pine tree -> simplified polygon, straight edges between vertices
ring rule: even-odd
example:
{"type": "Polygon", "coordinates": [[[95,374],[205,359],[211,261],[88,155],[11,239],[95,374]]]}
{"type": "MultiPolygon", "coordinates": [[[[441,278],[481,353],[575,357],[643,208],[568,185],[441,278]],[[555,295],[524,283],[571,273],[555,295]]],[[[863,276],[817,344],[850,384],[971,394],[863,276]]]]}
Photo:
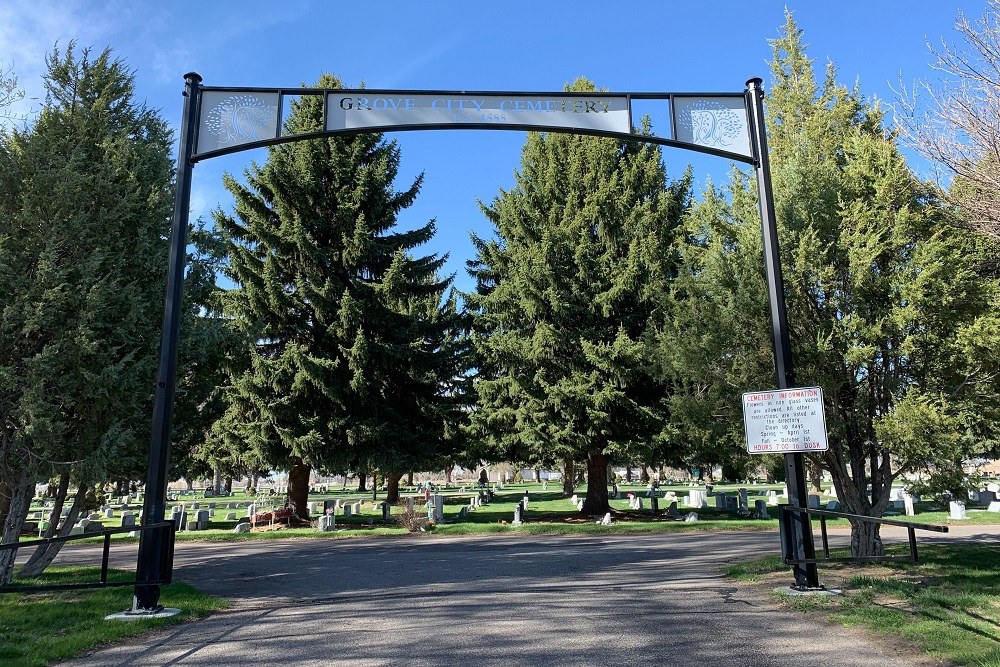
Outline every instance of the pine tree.
{"type": "MultiPolygon", "coordinates": [[[[396,230],[396,216],[416,198],[422,177],[401,193],[392,189],[401,157],[397,146],[375,133],[291,143],[269,149],[267,164],[247,169],[245,186],[227,176],[226,185],[236,198],[236,217],[217,212],[215,220],[231,242],[230,275],[239,287],[227,295],[226,309],[253,343],[248,371],[234,379],[229,395],[231,402],[229,423],[242,422],[241,433],[259,460],[289,472],[289,499],[297,515],[305,518],[310,469],[366,471],[375,465],[399,474],[436,447],[443,425],[432,416],[440,390],[443,336],[453,322],[441,300],[451,280],[437,277],[444,258],[411,254],[434,234],[433,221],[410,231],[396,230]]],[[[287,123],[289,132],[299,133],[322,128],[321,100],[306,95],[296,103],[287,123]]],[[[340,81],[324,74],[317,87],[340,87],[340,81]]]]}
{"type": "MultiPolygon", "coordinates": [[[[608,453],[614,448],[635,447],[659,430],[664,387],[652,379],[644,341],[656,302],[654,295],[664,287],[670,272],[669,238],[685,200],[688,183],[682,180],[669,189],[658,149],[641,143],[572,135],[529,133],[513,190],[501,192],[484,212],[496,228],[496,240],[474,239],[478,254],[470,266],[478,291],[467,298],[475,314],[474,339],[478,355],[477,406],[472,416],[475,434],[488,438],[505,459],[549,464],[554,461],[587,460],[588,485],[583,511],[594,515],[608,511],[608,453]]],[[[580,79],[571,88],[580,91],[594,90],[592,83],[580,79]]]]}

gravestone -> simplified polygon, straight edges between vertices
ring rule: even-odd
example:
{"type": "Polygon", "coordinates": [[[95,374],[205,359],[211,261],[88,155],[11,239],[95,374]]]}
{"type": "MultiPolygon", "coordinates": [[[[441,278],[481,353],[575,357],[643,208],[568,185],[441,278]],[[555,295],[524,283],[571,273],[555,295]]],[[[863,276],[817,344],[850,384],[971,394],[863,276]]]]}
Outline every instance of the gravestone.
{"type": "Polygon", "coordinates": [[[704,491],[699,489],[691,489],[688,494],[686,503],[688,507],[697,508],[703,508],[706,504],[706,496],[704,491]]]}
{"type": "Polygon", "coordinates": [[[986,490],[996,493],[1000,493],[1000,484],[994,483],[988,483],[986,486],[986,490]]]}
{"type": "Polygon", "coordinates": [[[995,501],[991,503],[987,509],[987,511],[992,512],[1000,512],[1000,501],[995,501]]]}
{"type": "Polygon", "coordinates": [[[228,521],[233,521],[237,520],[237,514],[234,512],[230,512],[225,515],[225,520],[228,521]]]}
{"type": "Polygon", "coordinates": [[[760,519],[771,519],[767,508],[767,504],[765,500],[755,500],[755,506],[754,517],[760,519]]]}
{"type": "Polygon", "coordinates": [[[965,504],[963,501],[953,501],[955,500],[949,502],[949,518],[955,520],[963,520],[967,518],[965,504]]]}
{"type": "Polygon", "coordinates": [[[469,506],[463,506],[460,510],[458,514],[458,519],[461,520],[466,518],[469,510],[469,506]]]}
{"type": "Polygon", "coordinates": [[[671,501],[666,512],[667,516],[674,517],[678,517],[679,515],[677,507],[677,501],[671,501]]]}
{"type": "Polygon", "coordinates": [[[443,514],[444,497],[440,494],[435,494],[433,498],[435,521],[438,523],[444,523],[444,512],[443,514]]]}
{"type": "Polygon", "coordinates": [[[699,519],[698,514],[694,512],[689,512],[685,517],[684,522],[697,522],[699,519]]]}
{"type": "Polygon", "coordinates": [[[345,504],[342,508],[344,517],[348,517],[352,515],[353,511],[353,505],[349,504],[345,504]]]}
{"type": "Polygon", "coordinates": [[[199,525],[197,521],[191,520],[193,521],[187,521],[185,525],[187,531],[196,531],[199,529],[199,525]]]}
{"type": "Polygon", "coordinates": [[[105,510],[104,514],[104,518],[110,519],[115,517],[115,512],[113,508],[109,508],[105,510]]]}
{"type": "Polygon", "coordinates": [[[612,525],[611,513],[609,512],[607,513],[606,513],[601,522],[601,525],[605,526],[609,526],[612,525]]]}
{"type": "Polygon", "coordinates": [[[385,522],[389,522],[391,519],[391,504],[387,501],[381,502],[382,514],[382,520],[385,522]]]}
{"type": "Polygon", "coordinates": [[[997,500],[997,496],[993,491],[985,490],[980,490],[978,493],[978,502],[983,505],[987,506],[991,503],[997,500]]]}
{"type": "Polygon", "coordinates": [[[743,513],[749,512],[748,505],[748,489],[742,486],[739,490],[739,505],[738,510],[743,513]]]}
{"type": "Polygon", "coordinates": [[[830,511],[841,511],[841,506],[839,501],[834,500],[827,502],[826,509],[830,511]]]}
{"type": "Polygon", "coordinates": [[[727,497],[725,493],[719,493],[714,495],[715,499],[716,509],[724,510],[727,509],[727,497]]]}
{"type": "Polygon", "coordinates": [[[247,522],[241,522],[237,523],[232,532],[239,534],[246,533],[251,533],[251,525],[247,522]]]}
{"type": "Polygon", "coordinates": [[[522,524],[522,509],[520,503],[515,507],[514,514],[512,525],[518,526],[522,524]]]}
{"type": "Polygon", "coordinates": [[[131,513],[126,512],[122,516],[121,528],[130,528],[135,526],[136,522],[135,516],[131,513]]]}
{"type": "Polygon", "coordinates": [[[582,511],[584,506],[584,501],[583,499],[579,499],[576,504],[577,509],[578,511],[582,511]]]}
{"type": "Polygon", "coordinates": [[[95,512],[96,513],[91,513],[87,518],[92,521],[99,521],[101,518],[100,514],[95,512]]]}
{"type": "Polygon", "coordinates": [[[318,530],[321,532],[327,532],[335,530],[335,514],[331,512],[319,516],[317,523],[318,530]]]}
{"type": "Polygon", "coordinates": [[[905,513],[908,516],[915,516],[914,506],[914,502],[912,496],[906,495],[903,500],[905,513]]]}
{"type": "Polygon", "coordinates": [[[255,514],[257,510],[257,505],[254,503],[252,503],[247,506],[247,512],[246,516],[251,517],[255,514]]]}
{"type": "Polygon", "coordinates": [[[726,495],[726,509],[732,511],[738,511],[738,499],[736,496],[732,496],[726,495]]]}
{"type": "Polygon", "coordinates": [[[210,518],[210,511],[206,509],[201,509],[195,513],[197,528],[197,530],[207,530],[210,518]]]}

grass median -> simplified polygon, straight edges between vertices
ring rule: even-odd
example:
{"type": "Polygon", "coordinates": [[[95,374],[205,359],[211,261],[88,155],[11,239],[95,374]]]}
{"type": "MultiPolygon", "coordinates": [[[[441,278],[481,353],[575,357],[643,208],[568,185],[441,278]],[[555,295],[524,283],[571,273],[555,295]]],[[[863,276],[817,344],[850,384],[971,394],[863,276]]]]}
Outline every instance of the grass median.
{"type": "MultiPolygon", "coordinates": [[[[6,667],[41,667],[57,660],[66,659],[103,645],[112,643],[158,628],[202,617],[227,606],[226,602],[200,593],[186,584],[174,583],[163,588],[163,597],[182,610],[180,614],[168,618],[127,621],[106,621],[105,616],[131,607],[133,588],[129,586],[108,588],[31,593],[0,593],[0,663],[6,667]]],[[[76,567],[50,567],[40,578],[20,580],[16,583],[44,585],[98,581],[100,568],[76,567]]],[[[109,581],[127,581],[133,577],[133,572],[109,571],[109,581]]]]}
{"type": "MultiPolygon", "coordinates": [[[[837,596],[781,596],[784,604],[805,614],[821,614],[832,622],[848,626],[860,626],[881,636],[905,642],[934,657],[952,664],[982,667],[1000,667],[1000,544],[921,544],[919,562],[891,561],[874,564],[821,564],[819,568],[820,582],[828,588],[841,588],[844,594],[837,596]]],[[[726,567],[727,575],[741,580],[768,586],[787,585],[790,575],[778,557],[767,557],[726,567]]],[[[900,555],[906,552],[906,546],[888,548],[889,553],[900,555]]],[[[843,551],[830,554],[836,556],[850,555],[843,551]]]]}

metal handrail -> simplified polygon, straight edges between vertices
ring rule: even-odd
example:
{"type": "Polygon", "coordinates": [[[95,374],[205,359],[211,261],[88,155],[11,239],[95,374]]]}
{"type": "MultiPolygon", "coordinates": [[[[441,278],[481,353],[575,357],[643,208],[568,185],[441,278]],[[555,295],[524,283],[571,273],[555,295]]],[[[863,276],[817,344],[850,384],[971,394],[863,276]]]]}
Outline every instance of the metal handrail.
{"type": "Polygon", "coordinates": [[[781,512],[779,526],[782,537],[783,563],[788,565],[827,562],[866,562],[900,560],[906,560],[916,563],[918,559],[915,531],[920,530],[943,533],[949,532],[948,526],[902,521],[834,511],[784,505],[779,508],[781,512]],[[883,525],[892,525],[908,528],[909,556],[895,556],[891,555],[858,557],[829,557],[829,544],[826,521],[828,517],[839,518],[883,525]],[[791,535],[790,525],[792,513],[804,514],[808,517],[817,515],[820,519],[824,558],[795,559],[790,557],[791,550],[785,535],[791,535]]]}
{"type": "Polygon", "coordinates": [[[162,565],[156,581],[144,582],[156,585],[165,585],[172,582],[173,559],[176,525],[171,519],[151,524],[120,528],[109,528],[96,532],[45,538],[0,544],[0,552],[48,544],[103,537],[102,561],[99,581],[82,583],[23,585],[0,585],[0,593],[15,592],[39,592],[55,590],[67,590],[100,588],[126,586],[134,586],[138,580],[108,582],[108,576],[111,536],[117,534],[149,530],[165,531],[162,565]]]}

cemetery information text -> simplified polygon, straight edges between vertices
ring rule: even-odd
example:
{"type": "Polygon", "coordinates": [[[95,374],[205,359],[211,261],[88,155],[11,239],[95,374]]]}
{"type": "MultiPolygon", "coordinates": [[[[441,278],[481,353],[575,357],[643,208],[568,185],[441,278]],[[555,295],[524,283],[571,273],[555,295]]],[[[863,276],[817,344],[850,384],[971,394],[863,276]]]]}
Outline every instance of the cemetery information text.
{"type": "Polygon", "coordinates": [[[779,453],[824,451],[828,449],[822,389],[818,387],[790,389],[744,393],[742,397],[748,452],[753,453],[779,453]]]}

